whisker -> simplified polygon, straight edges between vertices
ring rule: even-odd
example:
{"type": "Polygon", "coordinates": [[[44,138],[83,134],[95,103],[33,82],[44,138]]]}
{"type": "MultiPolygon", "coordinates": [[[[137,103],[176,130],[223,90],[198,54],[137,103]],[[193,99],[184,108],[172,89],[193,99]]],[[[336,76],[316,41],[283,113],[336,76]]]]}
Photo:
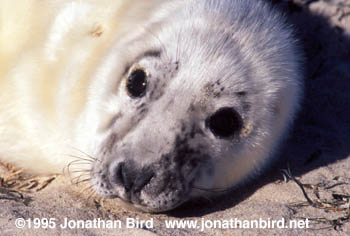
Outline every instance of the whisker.
{"type": "MultiPolygon", "coordinates": [[[[79,160],[84,161],[90,162],[94,162],[96,160],[90,159],[88,159],[81,157],[70,154],[64,154],[64,155],[79,159],[79,160]]],[[[77,159],[76,161],[78,161],[77,159]]]]}
{"type": "Polygon", "coordinates": [[[99,161],[98,158],[96,158],[91,155],[90,155],[83,151],[75,147],[71,146],[71,148],[83,154],[87,157],[95,161],[99,161]]]}
{"type": "Polygon", "coordinates": [[[157,39],[157,40],[161,45],[162,49],[163,49],[168,60],[170,61],[170,58],[168,54],[168,51],[165,45],[156,34],[153,33],[155,32],[153,32],[148,28],[146,26],[142,26],[144,29],[146,31],[155,38],[157,39]]]}
{"type": "Polygon", "coordinates": [[[82,175],[77,176],[71,179],[71,183],[74,184],[76,184],[80,182],[82,178],[91,178],[90,175],[86,174],[82,174],[82,175]]]}
{"type": "Polygon", "coordinates": [[[93,163],[88,162],[90,163],[80,162],[80,160],[78,161],[73,161],[71,162],[71,166],[78,165],[90,165],[93,163]]]}
{"type": "Polygon", "coordinates": [[[68,167],[68,172],[69,178],[72,184],[74,184],[74,182],[76,179],[80,180],[79,179],[85,176],[91,176],[90,173],[90,171],[86,170],[77,170],[73,171],[69,170],[69,169],[68,167]],[[78,176],[72,177],[72,174],[78,174],[76,173],[80,174],[78,176]]]}
{"type": "Polygon", "coordinates": [[[98,196],[95,192],[92,186],[91,185],[83,189],[80,193],[80,194],[84,193],[86,197],[86,200],[90,200],[92,198],[90,197],[97,196],[98,196]]]}
{"type": "Polygon", "coordinates": [[[78,196],[79,197],[81,197],[83,193],[87,193],[85,192],[93,190],[92,186],[90,185],[86,187],[79,191],[78,196]]]}
{"type": "Polygon", "coordinates": [[[86,159],[84,159],[80,157],[67,154],[63,154],[65,155],[72,156],[70,157],[78,158],[78,160],[74,160],[70,162],[67,166],[64,167],[62,171],[64,175],[66,172],[67,171],[69,175],[70,168],[71,166],[76,165],[89,165],[87,164],[92,165],[90,164],[94,162],[93,161],[86,159]]]}
{"type": "Polygon", "coordinates": [[[91,173],[91,169],[82,169],[80,170],[76,170],[70,172],[72,173],[91,173]]]}
{"type": "Polygon", "coordinates": [[[85,178],[87,179],[83,179],[78,181],[73,184],[78,185],[85,182],[91,181],[91,178],[85,178]]]}
{"type": "Polygon", "coordinates": [[[82,174],[81,174],[72,178],[72,180],[74,180],[80,177],[80,178],[83,177],[88,177],[92,176],[88,173],[84,173],[82,174]]]}
{"type": "Polygon", "coordinates": [[[88,200],[97,195],[93,189],[91,187],[90,192],[88,195],[87,200],[88,200]]]}
{"type": "MultiPolygon", "coordinates": [[[[79,164],[79,160],[76,160],[71,162],[67,165],[67,169],[69,173],[71,171],[71,167],[75,165],[78,165],[79,164]]],[[[92,164],[90,163],[89,163],[90,165],[92,164]]],[[[82,164],[81,162],[80,164],[82,164]]]]}

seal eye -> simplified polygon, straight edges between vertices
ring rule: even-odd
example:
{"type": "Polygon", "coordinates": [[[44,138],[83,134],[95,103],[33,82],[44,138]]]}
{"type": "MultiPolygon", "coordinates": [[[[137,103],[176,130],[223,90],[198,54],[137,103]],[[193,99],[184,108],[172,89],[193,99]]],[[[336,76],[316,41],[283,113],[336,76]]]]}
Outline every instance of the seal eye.
{"type": "Polygon", "coordinates": [[[134,98],[139,98],[145,95],[147,84],[147,77],[146,72],[142,69],[136,69],[129,75],[126,86],[127,88],[127,90],[130,96],[134,98]]]}
{"type": "Polygon", "coordinates": [[[217,111],[211,116],[206,120],[206,125],[214,135],[220,138],[228,138],[232,136],[240,130],[242,126],[242,120],[240,116],[233,108],[225,107],[226,108],[222,108],[217,111]]]}

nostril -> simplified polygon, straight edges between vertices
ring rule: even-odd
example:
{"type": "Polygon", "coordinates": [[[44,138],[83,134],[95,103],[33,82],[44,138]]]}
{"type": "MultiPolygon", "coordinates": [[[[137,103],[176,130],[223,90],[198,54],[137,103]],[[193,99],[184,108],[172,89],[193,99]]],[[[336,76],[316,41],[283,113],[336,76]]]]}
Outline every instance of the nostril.
{"type": "Polygon", "coordinates": [[[126,192],[129,192],[131,189],[133,184],[132,182],[132,178],[133,178],[127,166],[124,162],[120,163],[119,163],[116,169],[115,174],[116,178],[116,182],[125,187],[126,192]]]}
{"type": "Polygon", "coordinates": [[[141,171],[141,172],[135,182],[135,183],[133,187],[133,192],[138,192],[142,190],[151,180],[154,176],[154,172],[148,169],[149,170],[145,170],[141,171]]]}
{"type": "Polygon", "coordinates": [[[116,166],[113,171],[114,175],[114,181],[117,185],[122,186],[123,186],[127,195],[139,192],[148,184],[155,175],[154,171],[150,168],[149,167],[145,167],[141,169],[136,168],[132,163],[126,162],[121,162],[116,165],[116,166]]]}
{"type": "Polygon", "coordinates": [[[194,158],[195,159],[191,159],[189,162],[189,166],[192,168],[196,168],[200,163],[200,161],[199,160],[194,158]]]}

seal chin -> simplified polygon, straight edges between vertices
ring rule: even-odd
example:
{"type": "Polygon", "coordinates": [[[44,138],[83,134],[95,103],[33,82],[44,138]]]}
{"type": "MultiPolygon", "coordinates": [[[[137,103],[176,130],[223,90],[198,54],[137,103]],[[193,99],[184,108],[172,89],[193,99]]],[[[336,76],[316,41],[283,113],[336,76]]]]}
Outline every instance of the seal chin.
{"type": "MultiPolygon", "coordinates": [[[[134,198],[132,201],[126,201],[127,204],[130,204],[137,209],[144,212],[148,212],[155,213],[168,211],[173,209],[179,206],[185,202],[189,200],[190,195],[189,192],[184,192],[180,193],[179,191],[173,192],[162,193],[159,195],[153,194],[149,194],[143,191],[142,190],[140,196],[135,202],[134,198]]],[[[121,199],[121,200],[125,202],[125,200],[121,199]]]]}
{"type": "Polygon", "coordinates": [[[177,207],[188,200],[189,200],[191,193],[191,182],[187,182],[180,183],[180,179],[175,180],[171,177],[169,178],[159,177],[161,178],[156,178],[148,185],[144,189],[140,191],[139,195],[136,195],[132,200],[133,204],[137,205],[141,210],[149,212],[161,212],[170,210],[177,207]]]}

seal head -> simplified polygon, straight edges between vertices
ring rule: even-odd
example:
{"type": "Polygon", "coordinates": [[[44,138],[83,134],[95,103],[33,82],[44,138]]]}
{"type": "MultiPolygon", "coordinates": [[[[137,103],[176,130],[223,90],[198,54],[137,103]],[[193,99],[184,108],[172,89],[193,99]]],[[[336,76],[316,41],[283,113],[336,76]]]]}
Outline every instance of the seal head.
{"type": "MultiPolygon", "coordinates": [[[[186,2],[160,22],[153,22],[149,30],[132,40],[120,44],[111,54],[119,52],[118,56],[127,59],[119,73],[112,69],[106,73],[108,91],[104,92],[105,96],[104,107],[100,113],[105,122],[101,122],[99,138],[95,156],[99,159],[94,162],[91,170],[92,184],[97,193],[104,197],[119,198],[145,211],[158,212],[172,209],[192,198],[210,195],[212,189],[228,189],[257,174],[272,160],[273,152],[292,120],[297,109],[300,92],[300,56],[290,28],[276,11],[261,1],[247,1],[229,0],[217,1],[209,0],[203,1],[195,0],[186,2]]],[[[111,62],[113,56],[107,57],[106,64],[111,62]]]]}

